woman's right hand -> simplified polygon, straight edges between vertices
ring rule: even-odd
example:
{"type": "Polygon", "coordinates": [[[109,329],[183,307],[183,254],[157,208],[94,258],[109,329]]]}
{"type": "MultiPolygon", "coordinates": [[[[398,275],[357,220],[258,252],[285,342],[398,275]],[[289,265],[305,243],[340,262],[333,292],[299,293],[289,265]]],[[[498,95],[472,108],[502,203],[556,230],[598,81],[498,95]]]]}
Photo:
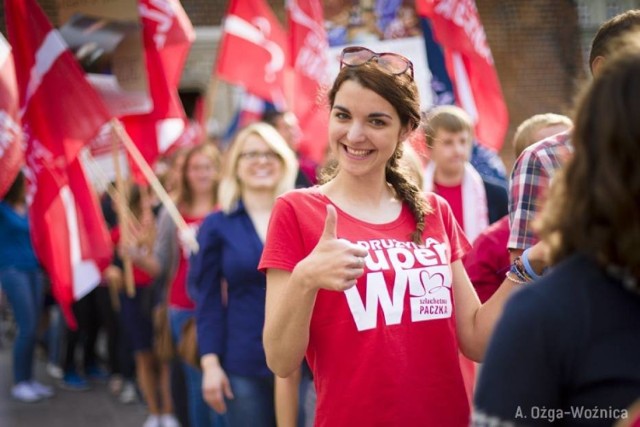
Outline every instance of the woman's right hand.
{"type": "Polygon", "coordinates": [[[207,404],[220,414],[224,414],[226,411],[225,397],[232,400],[234,397],[228,378],[226,374],[220,365],[216,355],[210,354],[202,356],[201,363],[203,370],[202,390],[203,398],[207,404]]]}
{"type": "Polygon", "coordinates": [[[327,213],[324,230],[316,246],[311,253],[296,266],[293,273],[310,289],[324,289],[338,291],[343,291],[352,287],[357,283],[357,279],[364,274],[365,257],[369,254],[367,250],[361,246],[344,239],[337,238],[337,215],[335,207],[327,204],[327,213]]]}

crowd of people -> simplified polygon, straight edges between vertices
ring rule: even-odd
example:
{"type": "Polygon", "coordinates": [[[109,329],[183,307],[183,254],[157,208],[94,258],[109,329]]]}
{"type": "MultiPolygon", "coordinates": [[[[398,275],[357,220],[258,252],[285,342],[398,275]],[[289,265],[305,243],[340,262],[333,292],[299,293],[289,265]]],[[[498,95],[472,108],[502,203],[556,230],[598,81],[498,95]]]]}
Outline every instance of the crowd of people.
{"type": "Polygon", "coordinates": [[[38,326],[48,284],[30,242],[24,176],[20,174],[0,205],[0,281],[19,330],[13,346],[13,398],[27,403],[53,397],[55,389],[34,380],[33,359],[38,340],[47,344],[51,374],[68,390],[87,390],[91,379],[109,381],[111,391],[126,402],[140,395],[149,412],[143,427],[204,426],[468,426],[537,425],[560,421],[568,425],[629,425],[640,422],[640,366],[637,355],[640,351],[640,176],[636,164],[640,143],[640,10],[631,10],[604,22],[593,41],[590,62],[593,80],[585,84],[571,117],[542,111],[521,123],[512,139],[517,159],[506,186],[470,162],[474,147],[473,120],[459,107],[441,106],[422,113],[412,62],[403,56],[351,46],[341,52],[339,74],[328,91],[330,160],[322,168],[297,153],[291,115],[278,111],[239,131],[225,153],[208,141],[173,153],[163,181],[185,223],[177,225],[146,186],[128,185],[129,220],[121,227],[114,212],[123,210],[105,194],[102,207],[117,250],[101,285],[73,305],[79,328],[62,332],[59,316],[50,315],[46,341],[38,326]],[[417,132],[429,159],[423,162],[407,141],[417,132]],[[99,330],[105,331],[107,354],[101,359],[95,352],[99,330]]]}

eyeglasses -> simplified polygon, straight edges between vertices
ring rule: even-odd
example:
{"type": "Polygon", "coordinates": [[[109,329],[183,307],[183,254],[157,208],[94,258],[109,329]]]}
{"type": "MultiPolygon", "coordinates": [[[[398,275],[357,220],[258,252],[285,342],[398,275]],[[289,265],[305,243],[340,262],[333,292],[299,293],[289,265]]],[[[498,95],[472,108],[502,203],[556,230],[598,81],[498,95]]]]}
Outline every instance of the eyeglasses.
{"type": "Polygon", "coordinates": [[[241,159],[245,159],[251,161],[256,161],[262,159],[268,161],[275,160],[279,160],[280,156],[276,152],[272,151],[267,151],[263,152],[257,151],[247,151],[249,152],[240,153],[238,157],[241,159]]]}
{"type": "Polygon", "coordinates": [[[389,73],[396,75],[400,75],[408,71],[412,80],[414,76],[414,71],[412,62],[407,58],[398,54],[389,52],[379,53],[374,52],[364,47],[355,46],[347,47],[342,50],[340,59],[341,67],[345,66],[354,67],[363,65],[374,59],[378,66],[389,73]]]}

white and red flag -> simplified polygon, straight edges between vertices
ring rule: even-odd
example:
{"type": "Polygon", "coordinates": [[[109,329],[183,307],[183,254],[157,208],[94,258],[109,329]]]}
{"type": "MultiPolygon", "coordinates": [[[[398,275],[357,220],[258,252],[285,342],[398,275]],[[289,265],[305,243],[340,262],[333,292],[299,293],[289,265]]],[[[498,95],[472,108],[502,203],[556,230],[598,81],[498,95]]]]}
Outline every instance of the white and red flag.
{"type": "Polygon", "coordinates": [[[444,48],[447,72],[453,82],[457,103],[475,119],[475,133],[480,144],[497,151],[502,147],[508,126],[508,114],[493,59],[474,0],[417,0],[416,7],[418,14],[427,18],[431,21],[436,41],[444,48]]]}
{"type": "Polygon", "coordinates": [[[311,158],[317,162],[322,162],[328,142],[328,109],[325,101],[320,100],[324,98],[319,92],[327,83],[327,65],[328,39],[324,28],[323,7],[319,0],[288,0],[286,4],[289,34],[290,64],[292,71],[293,89],[290,97],[292,109],[298,119],[301,132],[301,136],[298,149],[300,153],[311,158]]]}
{"type": "Polygon", "coordinates": [[[96,196],[87,179],[78,154],[111,118],[99,96],[87,81],[84,73],[59,34],[51,25],[35,0],[4,0],[8,37],[13,48],[20,103],[20,114],[26,142],[26,168],[31,236],[37,256],[50,277],[53,293],[71,327],[75,329],[76,323],[71,308],[72,303],[90,292],[100,281],[101,272],[108,264],[112,256],[112,245],[96,196]]]}
{"type": "Polygon", "coordinates": [[[18,93],[11,47],[0,33],[0,172],[0,198],[4,196],[9,189],[24,162],[24,156],[22,144],[21,129],[18,116],[18,93]]]}
{"type": "Polygon", "coordinates": [[[279,109],[286,108],[284,92],[284,75],[287,54],[286,47],[286,33],[269,7],[265,0],[231,0],[223,24],[223,34],[218,54],[216,72],[220,78],[232,84],[243,86],[247,92],[272,103],[279,109]]]}
{"type": "MultiPolygon", "coordinates": [[[[146,114],[126,116],[121,118],[127,132],[149,164],[153,164],[158,156],[168,150],[185,132],[187,121],[183,107],[178,94],[178,88],[182,71],[190,48],[195,38],[195,34],[190,21],[178,0],[139,0],[139,9],[143,30],[143,38],[148,79],[153,106],[152,111],[146,114]]],[[[136,168],[134,172],[137,177],[141,177],[136,168]]]]}

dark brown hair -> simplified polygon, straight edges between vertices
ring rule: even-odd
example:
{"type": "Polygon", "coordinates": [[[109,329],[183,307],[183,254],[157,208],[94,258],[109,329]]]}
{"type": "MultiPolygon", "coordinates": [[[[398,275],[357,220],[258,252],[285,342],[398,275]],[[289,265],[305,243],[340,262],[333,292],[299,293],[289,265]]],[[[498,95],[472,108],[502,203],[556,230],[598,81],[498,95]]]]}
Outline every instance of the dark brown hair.
{"type": "Polygon", "coordinates": [[[611,41],[619,37],[628,31],[635,28],[640,27],[640,10],[636,9],[624,12],[610,19],[601,25],[593,39],[591,46],[591,50],[589,58],[589,66],[592,66],[594,59],[599,56],[606,57],[611,53],[611,41]]]}
{"type": "Polygon", "coordinates": [[[635,42],[616,52],[605,63],[600,74],[580,97],[575,115],[572,139],[575,150],[574,156],[554,179],[549,199],[545,204],[539,226],[540,235],[550,244],[552,261],[557,262],[574,253],[579,252],[592,256],[604,265],[622,267],[627,270],[636,278],[640,278],[640,252],[637,247],[640,240],[640,169],[637,164],[640,154],[640,51],[640,43],[635,42]]]}
{"type": "MultiPolygon", "coordinates": [[[[419,126],[420,118],[419,96],[416,84],[408,74],[394,75],[388,73],[371,64],[366,64],[356,67],[346,67],[342,68],[335,80],[328,94],[329,104],[333,107],[336,95],[343,83],[347,81],[355,81],[364,87],[377,93],[394,107],[400,119],[402,127],[407,127],[413,131],[419,126]]],[[[422,236],[424,229],[424,217],[433,210],[424,198],[419,188],[412,182],[409,171],[401,165],[400,160],[403,153],[403,144],[400,140],[393,154],[386,164],[385,173],[387,182],[391,184],[398,196],[409,205],[416,222],[416,229],[409,238],[416,243],[422,243],[422,236]]],[[[325,183],[337,175],[337,164],[322,171],[321,181],[325,183]]]]}

